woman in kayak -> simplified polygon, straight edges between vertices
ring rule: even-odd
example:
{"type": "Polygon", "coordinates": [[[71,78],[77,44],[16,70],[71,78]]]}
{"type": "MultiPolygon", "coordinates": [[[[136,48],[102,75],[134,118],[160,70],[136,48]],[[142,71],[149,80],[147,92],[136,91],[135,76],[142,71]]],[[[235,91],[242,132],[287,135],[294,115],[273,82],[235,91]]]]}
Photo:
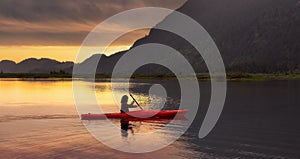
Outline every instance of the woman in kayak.
{"type": "MultiPolygon", "coordinates": [[[[134,132],[132,126],[129,122],[130,121],[127,121],[122,119],[120,120],[121,126],[121,132],[123,137],[128,137],[128,130],[131,130],[131,133],[134,134],[134,132]]],[[[126,95],[124,95],[121,100],[121,108],[120,112],[123,113],[125,113],[129,112],[129,108],[135,108],[138,107],[132,104],[134,104],[134,100],[131,104],[127,104],[128,100],[128,96],[126,95]]]]}
{"type": "Polygon", "coordinates": [[[129,112],[129,108],[135,108],[138,107],[132,104],[134,104],[134,100],[131,104],[127,104],[128,100],[128,96],[126,95],[124,95],[121,100],[121,108],[120,112],[123,113],[129,112]]]}

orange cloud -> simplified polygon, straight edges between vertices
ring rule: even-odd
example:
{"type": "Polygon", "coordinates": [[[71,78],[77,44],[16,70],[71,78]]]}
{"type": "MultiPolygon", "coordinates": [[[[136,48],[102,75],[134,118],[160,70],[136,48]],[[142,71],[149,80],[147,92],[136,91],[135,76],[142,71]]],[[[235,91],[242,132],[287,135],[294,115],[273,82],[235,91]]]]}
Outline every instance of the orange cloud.
{"type": "MultiPolygon", "coordinates": [[[[90,31],[100,22],[113,15],[126,10],[141,7],[147,7],[152,6],[169,8],[174,9],[183,4],[187,0],[112,0],[108,1],[98,0],[87,0],[83,1],[79,0],[63,0],[65,1],[57,0],[24,0],[20,1],[2,0],[0,2],[0,45],[40,45],[51,46],[56,45],[60,46],[67,45],[71,46],[80,45],[83,40],[90,31]]],[[[119,32],[123,30],[120,27],[111,25],[106,27],[108,32],[119,32]]],[[[124,39],[124,45],[128,40],[124,39]]]]}
{"type": "MultiPolygon", "coordinates": [[[[26,0],[19,1],[4,0],[0,0],[0,60],[8,59],[18,62],[24,59],[32,57],[39,58],[49,58],[56,59],[60,61],[74,61],[79,47],[84,39],[95,26],[105,19],[113,15],[122,11],[139,7],[163,7],[173,9],[177,8],[183,4],[186,0],[114,0],[107,1],[99,0],[26,0]]],[[[135,31],[127,34],[118,39],[106,50],[105,54],[109,55],[119,51],[128,49],[136,40],[148,34],[149,29],[135,31]]],[[[123,28],[111,25],[107,27],[107,33],[121,32],[123,28]]],[[[94,53],[98,53],[96,49],[94,53]]]]}

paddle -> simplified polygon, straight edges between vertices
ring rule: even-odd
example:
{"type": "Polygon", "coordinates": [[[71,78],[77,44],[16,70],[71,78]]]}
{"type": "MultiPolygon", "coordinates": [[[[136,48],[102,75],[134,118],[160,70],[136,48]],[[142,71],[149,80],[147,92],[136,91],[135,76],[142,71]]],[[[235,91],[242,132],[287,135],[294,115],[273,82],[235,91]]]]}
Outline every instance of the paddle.
{"type": "Polygon", "coordinates": [[[133,100],[141,109],[142,111],[143,109],[135,99],[132,95],[131,93],[130,95],[133,100]]]}

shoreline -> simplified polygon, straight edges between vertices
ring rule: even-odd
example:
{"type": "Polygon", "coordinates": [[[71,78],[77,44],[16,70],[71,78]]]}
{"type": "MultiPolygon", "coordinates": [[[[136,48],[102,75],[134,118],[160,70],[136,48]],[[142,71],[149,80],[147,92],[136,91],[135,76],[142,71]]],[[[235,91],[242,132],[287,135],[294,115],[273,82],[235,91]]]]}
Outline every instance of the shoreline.
{"type": "MultiPolygon", "coordinates": [[[[229,81],[249,81],[270,80],[285,80],[300,79],[300,74],[298,73],[289,74],[287,73],[255,73],[257,74],[251,73],[228,73],[226,74],[228,82],[229,81]]],[[[73,78],[72,74],[42,74],[20,73],[0,73],[0,79],[13,79],[34,80],[46,80],[65,81],[69,81],[73,79],[73,78]]],[[[131,77],[133,79],[140,80],[138,79],[145,80],[154,80],[158,79],[167,80],[176,79],[176,76],[171,74],[158,74],[148,75],[140,74],[136,74],[131,77]]],[[[202,73],[200,74],[196,74],[198,80],[205,81],[211,80],[210,79],[210,75],[207,73],[202,73]]],[[[96,80],[106,80],[106,81],[111,79],[111,75],[107,74],[97,74],[95,77],[96,80]]],[[[192,76],[186,75],[181,77],[189,79],[192,76]]],[[[83,76],[79,77],[74,77],[78,79],[79,79],[83,76]]],[[[120,79],[122,79],[122,76],[120,76],[120,79]]],[[[93,77],[89,75],[88,77],[93,77]]]]}

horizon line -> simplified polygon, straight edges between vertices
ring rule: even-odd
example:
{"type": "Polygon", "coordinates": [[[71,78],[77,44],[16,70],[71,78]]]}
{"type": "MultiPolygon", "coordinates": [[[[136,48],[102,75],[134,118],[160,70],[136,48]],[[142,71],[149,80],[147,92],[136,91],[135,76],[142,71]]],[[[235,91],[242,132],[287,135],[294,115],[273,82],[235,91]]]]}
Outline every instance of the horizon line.
{"type": "MultiPolygon", "coordinates": [[[[54,58],[48,57],[27,57],[29,58],[25,58],[21,60],[17,61],[9,59],[4,59],[0,60],[0,62],[7,61],[11,61],[17,64],[18,64],[24,61],[31,59],[41,60],[44,59],[52,60],[62,63],[67,62],[71,62],[75,64],[75,59],[73,60],[59,60],[54,58]]],[[[97,53],[93,54],[89,57],[78,63],[81,63],[95,55],[103,55],[107,57],[109,57],[113,55],[117,54],[121,52],[127,51],[129,50],[123,50],[116,52],[112,54],[108,55],[101,53],[97,53]]]]}

